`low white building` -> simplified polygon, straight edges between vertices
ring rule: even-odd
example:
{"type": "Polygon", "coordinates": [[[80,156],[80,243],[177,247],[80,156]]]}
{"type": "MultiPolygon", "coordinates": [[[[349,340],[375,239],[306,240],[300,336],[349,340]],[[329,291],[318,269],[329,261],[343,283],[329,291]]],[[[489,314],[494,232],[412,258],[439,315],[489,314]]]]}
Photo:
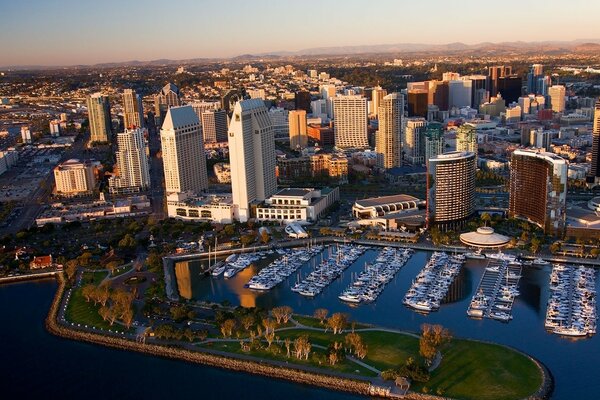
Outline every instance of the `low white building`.
{"type": "Polygon", "coordinates": [[[329,207],[339,200],[339,188],[330,188],[317,189],[307,188],[288,188],[280,190],[274,195],[267,199],[256,207],[256,218],[260,221],[277,221],[286,223],[292,221],[309,223],[315,222],[324,214],[329,207]]]}
{"type": "Polygon", "coordinates": [[[217,163],[213,166],[213,170],[219,183],[231,183],[231,168],[229,163],[217,163]]]}
{"type": "Polygon", "coordinates": [[[187,192],[180,193],[172,193],[167,196],[167,211],[169,217],[183,220],[194,221],[206,221],[227,224],[233,222],[233,213],[234,209],[231,195],[211,195],[197,196],[187,192]]]}

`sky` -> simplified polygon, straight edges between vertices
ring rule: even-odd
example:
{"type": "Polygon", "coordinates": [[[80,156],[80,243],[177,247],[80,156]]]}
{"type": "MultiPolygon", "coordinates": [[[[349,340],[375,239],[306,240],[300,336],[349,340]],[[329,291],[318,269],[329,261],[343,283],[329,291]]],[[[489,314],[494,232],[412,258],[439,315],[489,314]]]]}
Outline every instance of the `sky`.
{"type": "Polygon", "coordinates": [[[154,0],[0,0],[0,66],[17,65],[67,65],[140,60],[201,58],[206,57],[230,57],[243,54],[256,54],[286,50],[293,51],[317,47],[410,43],[440,44],[458,42],[470,44],[482,42],[600,39],[600,31],[597,27],[600,4],[599,0],[505,0],[501,1],[457,0],[154,0]]]}

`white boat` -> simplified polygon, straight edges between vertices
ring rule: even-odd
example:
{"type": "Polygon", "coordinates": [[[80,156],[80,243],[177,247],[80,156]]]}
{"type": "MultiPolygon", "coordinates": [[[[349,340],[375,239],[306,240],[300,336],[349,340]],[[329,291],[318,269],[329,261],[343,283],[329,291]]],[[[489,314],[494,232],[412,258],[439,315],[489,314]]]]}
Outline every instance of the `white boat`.
{"type": "Polygon", "coordinates": [[[224,277],[226,278],[230,278],[234,276],[239,270],[235,268],[228,268],[224,273],[224,277]]]}
{"type": "Polygon", "coordinates": [[[216,267],[211,273],[212,276],[218,276],[224,272],[226,270],[227,266],[224,262],[223,265],[216,267]]]}
{"type": "Polygon", "coordinates": [[[480,249],[473,252],[469,252],[464,254],[466,258],[471,259],[486,259],[486,255],[482,253],[480,249]]]}
{"type": "Polygon", "coordinates": [[[473,317],[479,318],[483,317],[484,311],[485,310],[472,308],[467,311],[468,316],[473,317]]]}
{"type": "Polygon", "coordinates": [[[237,259],[238,255],[236,254],[232,254],[228,256],[225,261],[228,263],[234,262],[237,259]]]}
{"type": "Polygon", "coordinates": [[[551,263],[547,261],[542,259],[543,258],[537,258],[533,260],[532,264],[535,265],[545,266],[550,264],[551,263]]]}
{"type": "Polygon", "coordinates": [[[561,326],[554,328],[553,332],[560,335],[567,336],[579,337],[586,336],[587,334],[586,330],[577,328],[575,327],[559,327],[561,326]]]}

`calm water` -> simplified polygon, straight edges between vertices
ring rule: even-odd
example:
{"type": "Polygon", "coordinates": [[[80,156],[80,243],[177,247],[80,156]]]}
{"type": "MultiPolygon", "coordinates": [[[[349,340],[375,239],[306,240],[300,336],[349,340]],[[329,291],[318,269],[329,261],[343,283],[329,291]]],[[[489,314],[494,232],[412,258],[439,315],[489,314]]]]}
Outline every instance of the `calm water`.
{"type": "Polygon", "coordinates": [[[261,399],[282,398],[296,400],[327,398],[337,400],[360,399],[360,397],[244,374],[154,357],[61,339],[46,333],[44,326],[44,321],[57,285],[54,281],[0,286],[0,388],[2,399],[56,398],[65,399],[85,398],[90,399],[184,399],[261,399]]]}
{"type": "MultiPolygon", "coordinates": [[[[472,320],[467,317],[466,312],[470,299],[476,289],[482,274],[485,261],[469,260],[462,278],[455,289],[453,302],[443,305],[438,312],[427,315],[418,314],[404,307],[402,300],[412,281],[431,255],[427,252],[416,252],[411,259],[389,284],[374,304],[352,307],[338,300],[337,296],[352,280],[354,275],[362,270],[365,262],[373,259],[378,252],[370,249],[315,299],[307,299],[289,290],[299,275],[294,275],[270,292],[260,293],[245,289],[244,285],[257,270],[249,268],[228,280],[221,278],[194,279],[192,290],[195,298],[219,301],[227,300],[236,305],[270,307],[277,305],[290,305],[297,313],[312,314],[316,308],[324,307],[333,312],[348,312],[354,320],[417,332],[422,323],[439,323],[449,328],[457,336],[487,340],[503,343],[525,351],[542,361],[551,369],[556,381],[554,399],[600,398],[600,381],[594,378],[600,374],[600,367],[597,362],[600,355],[600,338],[596,335],[589,339],[567,339],[547,333],[544,328],[544,321],[548,291],[549,268],[524,270],[520,285],[522,295],[518,297],[513,309],[514,320],[507,324],[492,320],[472,320]]],[[[303,278],[313,267],[308,263],[298,271],[303,278]]]]}

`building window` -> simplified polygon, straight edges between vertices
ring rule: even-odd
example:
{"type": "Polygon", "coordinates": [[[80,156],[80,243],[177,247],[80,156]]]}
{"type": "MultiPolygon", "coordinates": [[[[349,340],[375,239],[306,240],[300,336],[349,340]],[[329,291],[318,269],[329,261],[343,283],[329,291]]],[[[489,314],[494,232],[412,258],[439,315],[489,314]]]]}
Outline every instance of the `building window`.
{"type": "Polygon", "coordinates": [[[186,209],[182,208],[177,208],[176,211],[176,215],[181,216],[187,216],[187,212],[186,209]]]}

